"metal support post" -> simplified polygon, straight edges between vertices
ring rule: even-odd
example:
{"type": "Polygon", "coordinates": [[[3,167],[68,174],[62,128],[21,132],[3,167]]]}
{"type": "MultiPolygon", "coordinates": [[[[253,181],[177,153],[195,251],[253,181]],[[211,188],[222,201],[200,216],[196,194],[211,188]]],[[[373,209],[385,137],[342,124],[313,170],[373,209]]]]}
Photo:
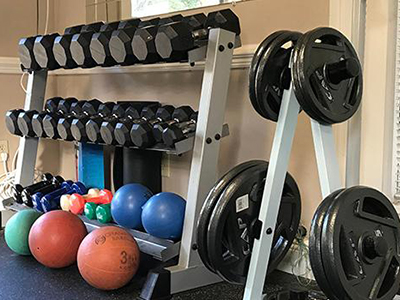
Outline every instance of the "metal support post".
{"type": "MultiPolygon", "coordinates": [[[[17,170],[16,175],[15,182],[25,186],[33,183],[34,175],[34,169],[36,164],[36,160],[39,138],[21,137],[18,150],[17,170]]],[[[47,73],[46,69],[41,71],[36,71],[30,74],[29,73],[24,109],[27,110],[36,110],[40,111],[43,109],[47,78],[47,73]]]]}
{"type": "Polygon", "coordinates": [[[266,276],[269,259],[269,255],[273,241],[275,226],[278,214],[286,175],[294,136],[298,118],[298,113],[300,108],[291,85],[289,90],[285,90],[282,101],[274,138],[273,143],[262,201],[262,205],[260,210],[259,219],[262,223],[260,238],[254,240],[253,248],[248,275],[243,299],[249,300],[262,299],[262,293],[266,276]]]}
{"type": "Polygon", "coordinates": [[[207,194],[216,181],[220,144],[224,119],[224,115],[229,83],[231,64],[235,42],[235,34],[221,29],[211,29],[209,35],[199,108],[199,112],[190,173],[185,217],[178,265],[168,268],[171,273],[171,294],[221,281],[220,277],[206,269],[202,263],[196,250],[196,230],[199,213],[207,194]]]}

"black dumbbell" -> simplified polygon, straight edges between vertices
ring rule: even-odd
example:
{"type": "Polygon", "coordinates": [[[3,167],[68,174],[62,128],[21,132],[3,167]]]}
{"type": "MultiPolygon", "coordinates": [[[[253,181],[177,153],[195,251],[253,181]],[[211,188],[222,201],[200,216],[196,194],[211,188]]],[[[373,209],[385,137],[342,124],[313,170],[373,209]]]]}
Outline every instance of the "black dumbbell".
{"type": "Polygon", "coordinates": [[[39,113],[35,110],[27,110],[29,111],[24,111],[19,114],[17,119],[18,127],[21,132],[22,136],[32,137],[36,137],[36,134],[33,129],[33,116],[39,113]]]}
{"type": "Polygon", "coordinates": [[[192,115],[190,120],[188,121],[183,122],[174,124],[170,126],[163,131],[163,141],[165,145],[169,147],[173,147],[176,143],[189,137],[195,133],[196,129],[197,119],[198,114],[197,112],[192,115]]]}
{"type": "Polygon", "coordinates": [[[86,123],[93,118],[98,118],[102,119],[111,115],[114,107],[116,104],[113,102],[108,102],[104,103],[101,103],[96,114],[84,116],[82,116],[72,121],[71,129],[72,135],[75,141],[82,142],[86,142],[89,140],[87,135],[86,132],[86,123]]]}
{"type": "Polygon", "coordinates": [[[33,48],[33,53],[36,60],[41,69],[47,69],[52,70],[57,69],[60,67],[58,63],[54,58],[53,47],[55,39],[60,35],[56,33],[52,33],[54,34],[50,34],[36,37],[33,48]]]}
{"type": "Polygon", "coordinates": [[[57,126],[59,119],[68,114],[73,110],[77,113],[81,113],[81,108],[84,102],[80,102],[75,98],[69,97],[71,98],[62,99],[59,104],[57,108],[56,112],[49,113],[44,117],[42,122],[44,131],[47,137],[54,139],[60,138],[57,130],[57,126]]]}
{"type": "Polygon", "coordinates": [[[19,109],[13,109],[15,110],[11,110],[7,111],[5,118],[6,126],[8,130],[11,134],[22,136],[22,133],[19,128],[18,123],[18,117],[20,113],[24,111],[25,110],[19,109]]]}
{"type": "Polygon", "coordinates": [[[57,129],[59,135],[61,139],[65,140],[70,141],[74,140],[71,127],[74,120],[81,117],[87,117],[96,114],[101,103],[98,99],[93,99],[88,101],[79,101],[81,105],[75,105],[76,109],[71,110],[70,114],[64,116],[58,120],[57,129]]]}
{"type": "MultiPolygon", "coordinates": [[[[180,44],[175,41],[180,40],[178,39],[183,38],[177,34],[171,34],[171,32],[176,31],[176,33],[180,33],[179,30],[182,26],[191,32],[195,32],[199,31],[204,30],[205,23],[207,18],[204,14],[200,13],[189,17],[181,21],[168,24],[161,26],[158,31],[155,40],[156,48],[158,53],[158,45],[163,45],[168,44],[168,45],[172,47],[168,49],[170,52],[168,56],[164,55],[162,56],[159,54],[162,59],[168,62],[186,61],[188,58],[188,50],[185,44],[180,44]],[[168,39],[165,41],[166,37],[168,39]]],[[[166,51],[163,47],[164,52],[166,51]]],[[[186,42],[186,39],[183,41],[186,42]]]]}
{"type": "Polygon", "coordinates": [[[82,29],[81,32],[73,35],[70,45],[70,49],[72,57],[77,66],[84,68],[88,68],[95,67],[97,64],[93,59],[90,53],[90,42],[92,37],[94,33],[99,31],[104,23],[102,22],[98,22],[89,25],[85,25],[82,29]]]}
{"type": "Polygon", "coordinates": [[[57,62],[61,68],[70,69],[75,68],[78,66],[72,58],[70,47],[73,35],[81,32],[84,26],[85,25],[77,25],[65,29],[64,34],[55,38],[53,49],[54,57],[57,62]]]}
{"type": "Polygon", "coordinates": [[[161,59],[157,52],[155,44],[155,39],[157,32],[158,28],[163,25],[182,20],[183,18],[182,14],[179,14],[166,18],[161,19],[157,25],[152,25],[144,27],[139,28],[135,31],[132,43],[133,52],[135,56],[140,62],[145,63],[154,63],[160,61],[161,59]]]}
{"type": "MultiPolygon", "coordinates": [[[[22,194],[24,190],[24,188],[22,185],[18,184],[14,184],[12,187],[12,192],[14,200],[18,203],[22,204],[23,202],[22,194]]],[[[45,173],[42,175],[42,179],[40,182],[33,184],[27,187],[33,187],[37,186],[40,187],[44,185],[50,184],[52,179],[53,179],[53,175],[49,173],[45,173]]]]}
{"type": "Polygon", "coordinates": [[[117,30],[112,33],[109,44],[110,52],[113,59],[120,65],[132,65],[138,62],[138,60],[133,53],[132,44],[133,37],[135,32],[137,28],[158,24],[160,18],[154,18],[154,19],[143,21],[138,24],[133,21],[127,21],[126,25],[120,29],[117,30]]]}
{"type": "Polygon", "coordinates": [[[148,147],[155,144],[155,140],[153,136],[153,126],[158,123],[167,121],[172,119],[172,115],[175,108],[171,105],[165,105],[165,106],[158,108],[154,118],[146,119],[148,120],[143,119],[138,122],[133,124],[130,133],[131,139],[134,145],[140,148],[148,147]]]}
{"type": "Polygon", "coordinates": [[[154,125],[153,128],[153,136],[154,138],[156,143],[158,143],[162,142],[162,137],[164,129],[165,129],[174,124],[181,122],[188,121],[191,116],[194,112],[194,110],[189,106],[181,106],[176,109],[175,109],[171,120],[165,122],[161,122],[154,125]]]}
{"type": "Polygon", "coordinates": [[[134,19],[118,22],[113,22],[106,25],[110,27],[106,30],[101,30],[102,32],[95,33],[92,37],[90,45],[90,51],[93,58],[99,66],[107,67],[116,65],[118,64],[112,56],[111,54],[109,45],[112,34],[115,30],[122,29],[126,28],[126,26],[138,26],[141,21],[140,19],[134,19]]]}
{"type": "Polygon", "coordinates": [[[48,113],[55,113],[59,104],[59,102],[64,99],[60,97],[54,97],[47,100],[44,107],[44,111],[33,115],[32,120],[32,126],[36,137],[47,137],[47,136],[43,129],[43,120],[48,113]]]}
{"type": "Polygon", "coordinates": [[[29,37],[25,38],[22,38],[19,40],[18,49],[19,56],[22,69],[25,70],[30,71],[39,70],[40,68],[37,62],[34,57],[33,51],[33,47],[35,39],[35,37],[29,37]]]}
{"type": "Polygon", "coordinates": [[[140,118],[140,114],[143,107],[143,105],[137,105],[135,106],[130,106],[126,111],[123,118],[110,118],[103,121],[100,128],[100,134],[102,139],[105,144],[110,145],[114,145],[118,144],[115,135],[115,128],[118,122],[122,122],[128,120],[135,120],[140,118]]]}
{"type": "Polygon", "coordinates": [[[145,121],[154,118],[159,107],[160,107],[159,103],[152,103],[154,104],[147,105],[143,107],[140,113],[140,118],[130,118],[128,117],[122,120],[117,120],[110,126],[110,130],[112,130],[115,138],[115,143],[122,146],[133,146],[130,133],[133,125],[134,124],[141,121],[145,121]]]}
{"type": "MultiPolygon", "coordinates": [[[[186,60],[188,55],[188,51],[200,46],[204,45],[207,41],[209,29],[216,28],[221,28],[236,33],[236,35],[240,35],[240,25],[238,17],[229,9],[225,9],[217,12],[212,12],[208,15],[203,27],[199,28],[197,23],[183,22],[177,22],[160,27],[156,37],[156,46],[158,54],[164,59],[168,61],[173,61],[186,60]]],[[[235,45],[231,45],[232,48],[235,45]]]]}
{"type": "Polygon", "coordinates": [[[23,189],[21,194],[23,203],[28,206],[31,207],[33,206],[32,199],[32,197],[35,193],[40,192],[46,194],[59,188],[61,184],[65,180],[60,176],[56,176],[49,180],[47,184],[44,184],[40,185],[41,182],[37,183],[38,184],[35,188],[33,185],[26,187],[23,189]]]}

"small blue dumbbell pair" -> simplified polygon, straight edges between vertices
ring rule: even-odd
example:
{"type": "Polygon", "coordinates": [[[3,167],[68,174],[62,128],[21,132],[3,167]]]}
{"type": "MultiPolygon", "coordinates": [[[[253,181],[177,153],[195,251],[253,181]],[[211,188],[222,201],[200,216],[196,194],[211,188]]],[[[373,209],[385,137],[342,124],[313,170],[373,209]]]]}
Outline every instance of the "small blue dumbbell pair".
{"type": "Polygon", "coordinates": [[[62,195],[75,193],[83,195],[87,193],[87,190],[83,183],[79,182],[73,182],[69,180],[62,183],[61,188],[45,195],[39,192],[32,196],[32,200],[35,209],[41,212],[46,212],[60,208],[60,199],[62,195]]]}

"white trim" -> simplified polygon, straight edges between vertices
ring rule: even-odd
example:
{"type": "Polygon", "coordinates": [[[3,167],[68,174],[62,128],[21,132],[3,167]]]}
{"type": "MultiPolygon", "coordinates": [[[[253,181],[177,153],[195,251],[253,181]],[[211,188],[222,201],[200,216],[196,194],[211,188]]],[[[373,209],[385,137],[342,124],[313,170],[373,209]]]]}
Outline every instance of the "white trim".
{"type": "Polygon", "coordinates": [[[22,73],[19,60],[17,57],[0,57],[0,74],[22,74],[22,73]]]}
{"type": "MultiPolygon", "coordinates": [[[[60,70],[49,72],[49,75],[60,75],[58,76],[74,75],[109,74],[140,73],[165,72],[177,72],[200,71],[204,69],[204,61],[196,63],[195,67],[191,67],[188,63],[163,63],[147,65],[139,65],[124,67],[118,67],[102,68],[98,67],[90,69],[86,69],[60,70]]],[[[247,69],[250,65],[251,60],[257,45],[252,44],[244,46],[235,50],[232,63],[232,69],[247,69]]],[[[15,57],[0,57],[0,74],[21,74],[19,59],[15,57]]]]}

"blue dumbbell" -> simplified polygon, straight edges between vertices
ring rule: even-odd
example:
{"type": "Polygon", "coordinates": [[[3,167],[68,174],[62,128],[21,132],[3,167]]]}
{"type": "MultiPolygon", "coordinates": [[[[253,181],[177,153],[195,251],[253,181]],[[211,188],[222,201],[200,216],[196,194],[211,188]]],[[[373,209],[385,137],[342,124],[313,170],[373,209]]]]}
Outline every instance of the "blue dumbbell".
{"type": "MultiPolygon", "coordinates": [[[[41,198],[48,194],[45,194],[41,192],[36,192],[32,197],[32,199],[33,207],[37,210],[41,212],[44,212],[41,201],[41,198]]],[[[69,180],[68,180],[61,183],[60,188],[57,189],[52,191],[51,193],[59,191],[61,189],[70,189],[73,184],[73,181],[69,180]]]]}
{"type": "Polygon", "coordinates": [[[83,183],[79,182],[75,182],[69,187],[64,190],[62,189],[53,192],[46,195],[41,198],[40,202],[44,212],[46,212],[57,209],[60,207],[60,199],[62,195],[75,193],[83,195],[87,193],[87,189],[83,183]]]}

